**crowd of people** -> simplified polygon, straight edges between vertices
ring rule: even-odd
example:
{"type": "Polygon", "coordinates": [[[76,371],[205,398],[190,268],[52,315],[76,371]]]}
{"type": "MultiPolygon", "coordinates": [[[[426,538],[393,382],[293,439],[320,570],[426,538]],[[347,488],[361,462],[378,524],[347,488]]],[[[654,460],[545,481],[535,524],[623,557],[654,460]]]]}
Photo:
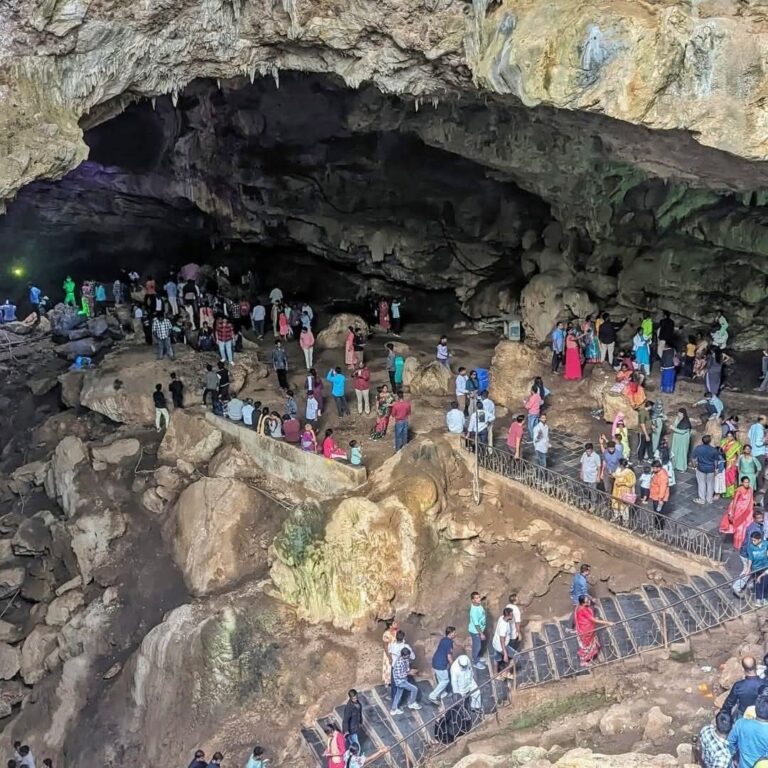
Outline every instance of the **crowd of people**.
{"type": "MultiPolygon", "coordinates": [[[[13,757],[7,761],[7,768],[36,768],[35,758],[29,745],[24,744],[17,739],[13,744],[13,757]]],[[[41,765],[45,768],[53,768],[53,762],[51,758],[46,757],[42,761],[41,765]]]]}
{"type": "MultiPolygon", "coordinates": [[[[224,760],[224,756],[222,752],[218,751],[214,752],[209,762],[206,758],[205,751],[201,749],[195,751],[188,768],[221,768],[224,760]]],[[[244,768],[267,768],[270,762],[269,758],[265,757],[265,750],[260,746],[256,744],[253,748],[247,760],[244,765],[244,768]]]]}

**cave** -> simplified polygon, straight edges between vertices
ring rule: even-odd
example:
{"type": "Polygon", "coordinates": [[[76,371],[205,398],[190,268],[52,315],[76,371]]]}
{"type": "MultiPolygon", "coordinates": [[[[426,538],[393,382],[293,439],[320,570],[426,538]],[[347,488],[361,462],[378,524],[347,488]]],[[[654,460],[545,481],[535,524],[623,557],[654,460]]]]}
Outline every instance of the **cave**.
{"type": "MultiPolygon", "coordinates": [[[[58,181],[36,181],[23,188],[0,220],[0,248],[12,264],[57,298],[64,274],[112,282],[117,266],[162,274],[189,261],[231,265],[236,272],[253,269],[265,288],[275,282],[319,304],[340,310],[360,308],[372,294],[403,295],[413,319],[465,320],[499,325],[502,314],[520,314],[530,338],[542,341],[558,315],[582,316],[599,308],[628,315],[670,307],[684,324],[706,324],[720,307],[730,316],[743,349],[760,344],[766,298],[768,209],[756,183],[765,172],[761,166],[699,145],[688,135],[674,131],[659,133],[596,115],[575,114],[544,107],[529,109],[501,98],[462,96],[446,101],[389,96],[370,84],[353,90],[335,76],[282,71],[278,77],[197,79],[178,93],[97,111],[81,120],[90,157],[58,181]]],[[[20,293],[19,279],[5,272],[1,291],[20,293]]]]}

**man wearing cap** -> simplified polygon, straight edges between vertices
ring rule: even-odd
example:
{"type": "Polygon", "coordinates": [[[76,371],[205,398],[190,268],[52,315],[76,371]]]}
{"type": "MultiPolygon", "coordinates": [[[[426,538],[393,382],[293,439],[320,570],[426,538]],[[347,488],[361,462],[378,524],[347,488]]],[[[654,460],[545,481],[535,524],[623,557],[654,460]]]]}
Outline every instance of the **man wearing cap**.
{"type": "Polygon", "coordinates": [[[480,691],[474,679],[471,665],[469,657],[462,653],[451,665],[450,672],[451,686],[454,693],[463,696],[470,695],[470,708],[476,710],[481,709],[481,696],[480,691]]]}

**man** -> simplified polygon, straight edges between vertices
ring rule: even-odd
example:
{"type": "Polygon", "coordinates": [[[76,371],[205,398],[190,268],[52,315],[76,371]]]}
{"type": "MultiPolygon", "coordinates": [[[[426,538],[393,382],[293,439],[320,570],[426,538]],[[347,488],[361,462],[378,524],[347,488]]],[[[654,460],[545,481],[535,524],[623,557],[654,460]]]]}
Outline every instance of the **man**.
{"type": "Polygon", "coordinates": [[[76,302],[75,293],[76,285],[71,276],[67,276],[64,281],[63,285],[64,295],[65,293],[64,302],[65,305],[76,306],[76,302]]]}
{"type": "Polygon", "coordinates": [[[9,299],[6,299],[5,303],[0,307],[1,321],[4,323],[16,321],[16,305],[11,303],[9,299]]]}
{"type": "Polygon", "coordinates": [[[19,748],[20,761],[18,761],[19,768],[35,768],[35,762],[34,757],[28,745],[24,745],[19,748]]]}
{"type": "Polygon", "coordinates": [[[658,322],[657,339],[657,354],[660,359],[666,347],[673,347],[675,344],[675,331],[674,322],[671,318],[671,313],[664,309],[662,319],[658,322]]]}
{"type": "Polygon", "coordinates": [[[732,588],[735,594],[740,597],[752,578],[751,575],[752,566],[749,558],[749,550],[752,534],[760,533],[765,540],[764,519],[764,514],[763,510],[756,507],[753,511],[752,520],[745,531],[744,540],[738,554],[740,558],[742,566],[742,570],[739,576],[733,583],[732,588]]]}
{"type": "Polygon", "coordinates": [[[227,406],[226,414],[230,421],[237,422],[242,421],[244,404],[244,401],[235,396],[229,402],[227,406]]]}
{"type": "Polygon", "coordinates": [[[282,302],[283,298],[283,293],[280,288],[276,287],[272,289],[269,295],[269,299],[270,303],[274,305],[282,302]]]}
{"type": "Polygon", "coordinates": [[[652,437],[652,428],[650,412],[654,402],[646,400],[637,410],[638,418],[638,435],[637,458],[639,462],[644,462],[646,455],[648,460],[651,460],[653,456],[652,437]]]}
{"type": "Polygon", "coordinates": [[[764,391],[768,390],[768,349],[762,349],[761,366],[761,377],[760,375],[761,383],[754,391],[764,391]]]}
{"type": "Polygon", "coordinates": [[[741,661],[742,668],[744,673],[744,678],[734,683],[720,711],[728,714],[737,718],[743,717],[747,707],[754,705],[758,695],[758,690],[764,683],[757,675],[757,668],[756,659],[751,656],[745,656],[741,661]]]}
{"type": "Polygon", "coordinates": [[[401,312],[402,300],[398,298],[393,298],[390,304],[390,312],[392,327],[392,332],[399,335],[401,327],[401,312]]]}
{"type": "Polygon", "coordinates": [[[615,323],[611,321],[608,313],[602,313],[602,322],[598,331],[598,341],[600,356],[600,362],[607,361],[612,367],[614,363],[614,351],[617,333],[623,326],[626,322],[626,318],[620,323],[615,323]]]}
{"type": "Polygon", "coordinates": [[[157,384],[153,393],[153,400],[155,408],[155,423],[157,432],[161,432],[161,421],[164,421],[165,428],[167,428],[170,421],[170,417],[165,396],[162,390],[162,384],[157,384]]]}
{"type": "Polygon", "coordinates": [[[714,725],[710,724],[703,727],[699,734],[699,746],[701,753],[701,765],[705,768],[733,768],[732,757],[728,744],[728,737],[733,725],[731,714],[724,712],[719,712],[716,716],[714,725]]]}
{"type": "Polygon", "coordinates": [[[272,351],[272,364],[277,376],[279,385],[282,390],[288,390],[287,372],[288,368],[288,358],[281,341],[278,338],[274,343],[274,347],[272,351]]]}
{"type": "Polygon", "coordinates": [[[691,456],[695,469],[698,491],[698,495],[693,501],[698,504],[712,504],[714,499],[714,481],[716,469],[721,456],[720,451],[711,444],[712,437],[707,434],[702,437],[702,443],[692,451],[691,456]]]}
{"type": "Polygon", "coordinates": [[[451,408],[446,415],[446,423],[448,431],[453,434],[463,434],[465,427],[465,417],[461,409],[459,409],[458,402],[454,400],[450,403],[451,408]]]}
{"type": "Polygon", "coordinates": [[[694,402],[694,406],[704,406],[700,413],[702,424],[706,423],[712,416],[720,417],[724,409],[724,405],[721,399],[711,392],[705,392],[704,399],[694,402]]]}
{"type": "Polygon", "coordinates": [[[356,744],[360,748],[359,733],[363,720],[362,706],[358,699],[358,692],[354,689],[348,690],[348,699],[344,709],[342,721],[342,731],[348,738],[348,742],[356,744]]]}
{"type": "Polygon", "coordinates": [[[42,293],[39,287],[30,282],[28,283],[29,295],[29,301],[38,321],[40,318],[40,304],[42,293]]]}
{"type": "Polygon", "coordinates": [[[755,719],[738,718],[728,736],[728,745],[732,756],[738,755],[738,768],[753,768],[760,758],[768,755],[768,696],[758,696],[755,702],[755,719]]]}
{"type": "Polygon", "coordinates": [[[589,596],[589,587],[588,578],[591,573],[591,565],[584,563],[580,567],[578,573],[574,574],[572,581],[570,592],[570,597],[574,607],[579,605],[579,598],[583,596],[589,596]]]}
{"type": "Polygon", "coordinates": [[[470,699],[470,709],[475,710],[480,710],[482,705],[481,700],[481,694],[473,675],[470,660],[467,656],[462,654],[451,664],[450,673],[451,688],[455,694],[463,697],[468,695],[470,699]]]}
{"type": "Polygon", "coordinates": [[[207,768],[207,763],[205,759],[205,754],[203,750],[199,749],[195,751],[194,756],[188,767],[189,768],[207,768]]]}
{"type": "Polygon", "coordinates": [[[253,427],[253,418],[256,407],[251,399],[246,399],[242,408],[242,419],[245,426],[253,427]]]}
{"type": "Polygon", "coordinates": [[[600,473],[602,463],[600,458],[594,450],[594,444],[590,442],[585,444],[584,451],[580,460],[580,477],[581,481],[590,487],[596,489],[600,473]]]}
{"type": "Polygon", "coordinates": [[[466,416],[468,413],[467,385],[468,377],[467,372],[465,367],[459,367],[455,382],[455,395],[460,408],[466,416]]]}
{"type": "Polygon", "coordinates": [[[517,416],[512,422],[508,431],[506,442],[512,454],[514,459],[518,459],[522,458],[522,441],[524,430],[525,417],[522,414],[517,416]]]}
{"type": "Polygon", "coordinates": [[[264,334],[264,327],[266,311],[265,307],[258,299],[251,311],[251,319],[252,329],[259,339],[262,339],[264,334]]]}
{"type": "Polygon", "coordinates": [[[152,335],[156,342],[157,348],[157,359],[159,360],[166,356],[174,360],[174,354],[171,337],[172,331],[172,324],[162,313],[158,313],[152,323],[152,335]]]}
{"type": "Polygon", "coordinates": [[[370,370],[361,359],[353,373],[353,385],[355,392],[357,403],[357,409],[359,416],[364,411],[366,415],[370,415],[370,401],[369,397],[370,383],[370,370]]]}
{"type": "Polygon", "coordinates": [[[396,391],[395,372],[395,361],[397,356],[394,350],[394,345],[391,341],[384,345],[387,350],[386,369],[389,379],[390,385],[390,389],[393,393],[396,391]]]}
{"type": "Polygon", "coordinates": [[[480,396],[487,426],[487,444],[493,446],[493,428],[496,416],[496,410],[495,403],[490,399],[488,389],[480,391],[480,396]]]}
{"type": "Polygon", "coordinates": [[[751,574],[754,579],[755,595],[755,602],[756,606],[760,607],[764,606],[768,595],[768,541],[765,540],[761,532],[757,531],[753,531],[750,535],[750,541],[746,551],[749,562],[749,569],[751,574]]]}
{"type": "Polygon", "coordinates": [[[751,445],[752,451],[752,455],[759,463],[761,468],[758,473],[757,482],[757,490],[763,491],[765,487],[765,482],[764,473],[766,466],[766,448],[765,439],[766,415],[759,415],[748,431],[748,437],[747,442],[751,445]]]}
{"type": "Polygon", "coordinates": [[[206,364],[206,371],[204,379],[203,405],[205,405],[209,393],[211,397],[211,406],[218,397],[219,385],[219,381],[217,373],[213,369],[211,364],[206,364]]]}
{"type": "Polygon", "coordinates": [[[364,359],[364,349],[366,344],[366,340],[364,335],[359,327],[355,327],[353,333],[353,349],[355,360],[358,365],[362,363],[364,359]]]}
{"type": "Polygon", "coordinates": [[[179,312],[178,305],[178,288],[175,279],[171,276],[163,287],[164,290],[174,318],[179,312]]]}
{"type": "MultiPolygon", "coordinates": [[[[651,467],[651,471],[652,475],[649,496],[653,509],[658,515],[662,514],[665,503],[669,500],[669,476],[659,460],[653,460],[651,467]]],[[[661,528],[663,527],[661,517],[656,520],[661,528]]]]}
{"type": "Polygon", "coordinates": [[[169,390],[171,393],[172,401],[174,408],[183,408],[184,389],[184,385],[175,372],[171,372],[170,377],[169,390]]]}
{"type": "Polygon", "coordinates": [[[509,663],[510,655],[514,655],[514,648],[508,645],[511,639],[511,629],[510,625],[513,620],[513,614],[512,609],[504,607],[502,615],[497,621],[492,641],[492,645],[494,652],[494,659],[497,665],[497,673],[502,671],[509,663]]]}
{"type": "Polygon", "coordinates": [[[550,446],[549,437],[549,428],[547,422],[547,414],[540,414],[539,420],[534,429],[533,443],[535,454],[535,463],[544,468],[547,468],[547,457],[550,446]]]}
{"type": "Polygon", "coordinates": [[[392,670],[394,683],[396,688],[394,699],[391,706],[390,715],[398,715],[403,713],[399,706],[403,693],[407,691],[409,695],[407,707],[411,709],[418,710],[422,708],[416,701],[418,694],[418,688],[412,683],[408,679],[411,663],[411,656],[408,648],[403,648],[398,659],[393,664],[392,670]]]}
{"type": "Polygon", "coordinates": [[[229,373],[224,362],[219,361],[217,365],[217,371],[216,373],[218,381],[218,400],[229,400],[229,392],[230,378],[229,373]]]}
{"type": "Polygon", "coordinates": [[[486,665],[481,659],[482,644],[485,639],[486,621],[486,612],[479,592],[473,591],[471,594],[471,602],[469,610],[469,614],[468,631],[471,639],[472,657],[473,663],[476,669],[486,669],[486,665]]]}
{"type": "Polygon", "coordinates": [[[235,331],[234,327],[228,318],[224,316],[219,316],[214,323],[214,337],[218,347],[221,362],[227,362],[231,365],[234,361],[234,347],[235,331]]]}
{"type": "Polygon", "coordinates": [[[326,378],[331,384],[331,393],[337,408],[337,413],[340,418],[350,414],[349,412],[346,400],[345,385],[346,379],[340,367],[328,371],[326,378]]]}
{"type": "Polygon", "coordinates": [[[432,668],[436,682],[435,686],[428,696],[430,702],[434,704],[438,704],[440,699],[444,697],[450,682],[449,668],[453,662],[454,642],[456,634],[456,628],[452,626],[447,626],[444,635],[440,640],[432,658],[432,668]]]}
{"type": "Polygon", "coordinates": [[[467,437],[471,445],[473,444],[477,435],[477,441],[483,445],[488,445],[488,425],[486,416],[481,399],[477,404],[477,406],[470,415],[467,427],[467,437]]]}
{"type": "Polygon", "coordinates": [[[558,372],[559,367],[563,361],[564,354],[565,332],[564,324],[562,321],[557,323],[551,334],[552,357],[551,370],[553,374],[558,372]]]}
{"type": "Polygon", "coordinates": [[[407,444],[409,439],[409,418],[411,414],[411,403],[405,400],[401,389],[397,394],[396,402],[392,405],[390,413],[395,422],[395,452],[397,452],[407,444]]]}
{"type": "Polygon", "coordinates": [[[508,603],[504,608],[512,611],[512,620],[510,623],[510,639],[509,644],[515,652],[519,651],[522,640],[521,627],[521,611],[517,604],[518,598],[517,592],[512,592],[508,597],[508,603]]]}
{"type": "Polygon", "coordinates": [[[213,754],[212,759],[208,764],[208,768],[220,768],[221,762],[223,759],[223,754],[217,751],[213,754]]]}

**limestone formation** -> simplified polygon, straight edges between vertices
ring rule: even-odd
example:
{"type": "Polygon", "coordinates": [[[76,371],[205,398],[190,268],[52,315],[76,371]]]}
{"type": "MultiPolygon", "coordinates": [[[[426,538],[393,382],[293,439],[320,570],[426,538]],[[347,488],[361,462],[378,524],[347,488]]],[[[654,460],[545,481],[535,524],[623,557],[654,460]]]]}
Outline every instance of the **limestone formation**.
{"type": "Polygon", "coordinates": [[[194,464],[209,461],[221,444],[223,439],[222,433],[209,422],[199,413],[189,413],[185,410],[175,410],[172,415],[170,424],[160,445],[158,456],[161,460],[168,461],[184,460],[194,464]]]}
{"type": "Polygon", "coordinates": [[[231,444],[227,444],[220,449],[211,460],[208,466],[208,474],[214,477],[247,479],[253,479],[263,474],[258,465],[248,452],[231,444]]]}
{"type": "Polygon", "coordinates": [[[333,316],[327,326],[317,334],[316,343],[319,347],[333,349],[344,347],[349,327],[359,328],[364,335],[368,335],[368,325],[364,319],[358,315],[343,313],[338,315],[333,316]]]}
{"type": "Polygon", "coordinates": [[[24,642],[22,647],[20,664],[21,674],[25,683],[29,685],[35,684],[45,676],[50,669],[47,660],[57,648],[58,628],[40,624],[33,629],[24,642]]]}
{"type": "Polygon", "coordinates": [[[139,454],[141,446],[138,440],[134,438],[116,440],[103,446],[99,446],[91,448],[91,454],[94,461],[99,461],[109,464],[119,464],[122,460],[135,457],[139,454]]]}
{"type": "Polygon", "coordinates": [[[531,371],[542,370],[542,364],[545,358],[536,350],[527,345],[511,341],[501,341],[494,350],[490,371],[490,385],[489,394],[496,404],[505,406],[513,414],[524,413],[523,402],[530,393],[532,384],[531,371]]]}
{"type": "Polygon", "coordinates": [[[78,492],[75,480],[75,476],[79,466],[87,459],[88,451],[81,439],[75,436],[67,436],[57,445],[52,458],[46,482],[46,491],[51,498],[56,500],[67,515],[71,517],[76,514],[82,500],[78,492]]]}
{"type": "Polygon", "coordinates": [[[449,395],[453,391],[454,377],[449,369],[436,361],[432,361],[409,372],[409,376],[404,375],[404,384],[408,386],[410,394],[421,395],[449,395]]]}
{"type": "Polygon", "coordinates": [[[9,645],[4,642],[0,642],[0,679],[5,680],[10,680],[19,672],[21,663],[21,656],[19,648],[9,645]]]}
{"type": "Polygon", "coordinates": [[[70,528],[71,536],[71,547],[75,554],[82,579],[85,584],[89,583],[93,577],[95,570],[108,562],[110,555],[110,542],[124,534],[126,527],[125,518],[119,510],[107,509],[102,511],[87,512],[78,516],[71,524],[70,528]]]}

